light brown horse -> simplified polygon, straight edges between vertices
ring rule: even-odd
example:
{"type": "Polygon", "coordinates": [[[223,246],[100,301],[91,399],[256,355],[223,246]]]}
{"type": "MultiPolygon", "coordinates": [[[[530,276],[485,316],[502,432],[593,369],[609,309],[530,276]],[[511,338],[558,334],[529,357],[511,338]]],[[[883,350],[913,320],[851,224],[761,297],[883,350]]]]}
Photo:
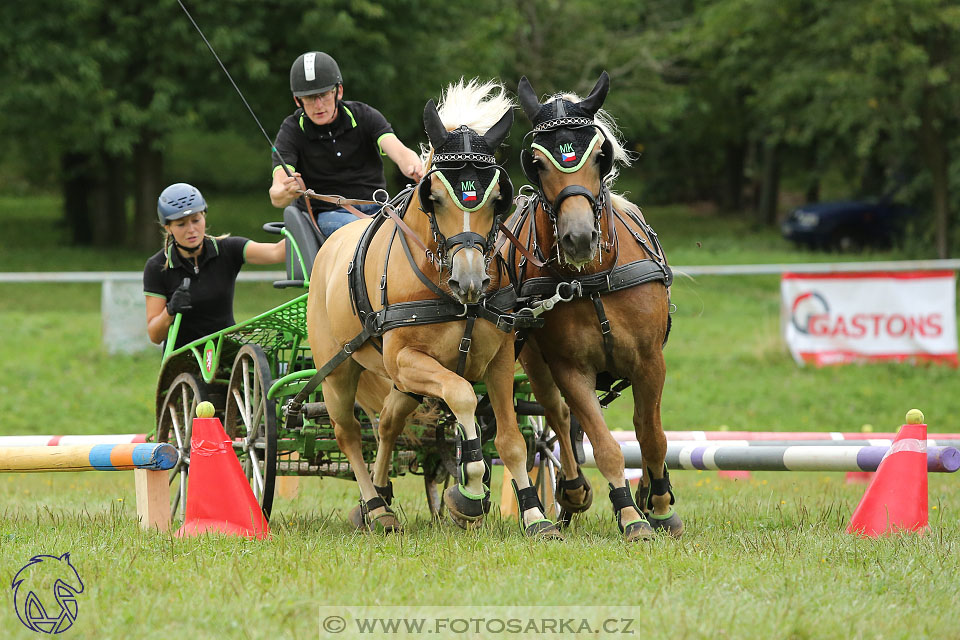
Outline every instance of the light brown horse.
{"type": "Polygon", "coordinates": [[[560,442],[563,478],[558,481],[557,501],[567,513],[586,510],[592,501],[592,488],[582,475],[571,446],[569,426],[571,410],[591,442],[597,466],[608,482],[618,525],[627,540],[650,538],[657,529],[679,537],[684,525],[671,506],[674,500],[664,462],[667,443],[661,424],[660,405],[666,370],[662,351],[669,329],[669,284],[672,277],[657,240],[636,206],[607,190],[616,174],[616,165],[630,160],[617,138],[612,120],[600,109],[609,87],[609,78],[604,71],[588,98],[557,94],[542,105],[526,77],[521,80],[518,93],[523,110],[534,125],[532,148],[523,150],[523,169],[535,188],[535,196],[523,199],[513,224],[527,257],[514,247],[503,250],[519,282],[520,296],[540,300],[557,293],[572,300],[559,303],[544,315],[546,326],[532,331],[519,358],[560,442]],[[608,431],[596,390],[624,380],[633,385],[635,429],[646,469],[634,503],[624,477],[624,460],[620,447],[608,431]]]}
{"type": "Polygon", "coordinates": [[[349,355],[323,381],[323,394],[339,446],[349,460],[360,488],[362,503],[358,525],[399,532],[400,524],[390,508],[389,470],[393,448],[407,418],[420,403],[409,394],[441,398],[458,421],[458,482],[444,492],[444,503],[454,521],[462,527],[478,527],[484,516],[483,502],[489,495],[475,414],[478,399],[470,381],[485,381],[497,422],[496,446],[500,456],[517,479],[518,499],[528,504],[521,525],[528,535],[562,537],[555,525],[545,519],[526,472],[526,445],[519,431],[513,401],[514,363],[514,333],[509,325],[497,326],[489,310],[508,281],[491,266],[496,221],[504,218],[512,202],[512,183],[492,155],[506,137],[513,122],[512,104],[498,83],[461,82],[447,88],[438,110],[431,99],[424,111],[424,124],[432,147],[426,158],[424,179],[411,194],[403,216],[406,229],[392,219],[354,222],[333,233],[318,252],[310,281],[307,314],[309,340],[315,363],[324,363],[347,351],[349,355]],[[378,452],[371,479],[361,454],[360,427],[354,415],[354,401],[362,370],[392,381],[380,415],[378,452]],[[349,344],[373,326],[373,338],[358,346],[349,344]],[[430,314],[443,321],[420,324],[430,314]],[[350,286],[359,274],[362,292],[350,286]],[[365,310],[358,298],[366,298],[370,308],[365,310]],[[362,261],[358,247],[366,247],[362,261]]]}

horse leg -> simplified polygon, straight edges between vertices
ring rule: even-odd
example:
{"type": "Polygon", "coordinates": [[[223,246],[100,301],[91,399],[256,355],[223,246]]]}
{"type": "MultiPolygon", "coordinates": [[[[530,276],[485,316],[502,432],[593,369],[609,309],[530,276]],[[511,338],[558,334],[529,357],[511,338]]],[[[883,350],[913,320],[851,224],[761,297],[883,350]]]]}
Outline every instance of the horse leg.
{"type": "Polygon", "coordinates": [[[572,411],[578,418],[591,443],[597,467],[609,483],[609,496],[613,505],[618,526],[626,541],[648,539],[653,536],[652,528],[633,500],[624,475],[624,458],[619,444],[608,430],[592,381],[588,384],[582,372],[571,367],[562,367],[555,371],[556,379],[572,411]]]}
{"type": "Polygon", "coordinates": [[[353,360],[348,360],[328,376],[323,383],[324,400],[331,420],[334,426],[334,432],[339,447],[347,457],[360,489],[362,505],[360,509],[359,527],[370,528],[377,524],[386,533],[399,532],[402,527],[383,499],[379,495],[369,474],[363,457],[361,441],[361,426],[354,413],[354,405],[361,368],[353,360]]]}
{"type": "MultiPolygon", "coordinates": [[[[393,499],[393,487],[389,476],[396,440],[404,430],[406,418],[416,409],[418,402],[394,389],[390,393],[385,401],[380,415],[378,448],[374,465],[373,485],[377,495],[390,507],[393,499]]],[[[359,504],[350,511],[348,518],[357,528],[365,528],[363,509],[359,504]]],[[[374,509],[373,514],[379,513],[374,509]]]]}
{"type": "Polygon", "coordinates": [[[526,443],[518,427],[514,402],[513,388],[515,363],[513,342],[509,341],[501,348],[488,367],[485,381],[497,424],[495,444],[501,459],[514,478],[513,486],[518,502],[518,518],[521,528],[527,536],[560,539],[564,538],[558,527],[544,516],[543,507],[535,488],[531,483],[526,469],[527,453],[526,443]]]}
{"type": "Polygon", "coordinates": [[[675,537],[680,537],[684,530],[683,522],[671,506],[675,501],[665,463],[667,441],[662,427],[660,409],[662,390],[665,378],[665,367],[662,352],[658,350],[653,354],[641,360],[641,369],[631,379],[634,392],[634,426],[643,457],[644,472],[641,484],[636,493],[636,500],[647,513],[654,530],[666,532],[675,537]]]}
{"type": "Polygon", "coordinates": [[[529,341],[520,354],[520,361],[529,378],[532,390],[538,402],[544,407],[546,422],[557,436],[560,445],[561,477],[557,479],[555,502],[561,507],[559,522],[565,527],[574,513],[584,512],[591,506],[593,499],[593,490],[577,463],[573,448],[570,429],[570,409],[564,401],[549,369],[537,347],[529,341]]]}
{"type": "Polygon", "coordinates": [[[479,432],[475,419],[477,399],[472,385],[423,352],[411,347],[402,347],[394,359],[396,367],[394,382],[399,389],[423,395],[442,398],[457,419],[457,427],[459,440],[458,455],[459,482],[444,492],[444,502],[454,522],[463,528],[474,528],[480,525],[485,514],[483,504],[489,490],[483,483],[486,468],[481,449],[479,432]]]}

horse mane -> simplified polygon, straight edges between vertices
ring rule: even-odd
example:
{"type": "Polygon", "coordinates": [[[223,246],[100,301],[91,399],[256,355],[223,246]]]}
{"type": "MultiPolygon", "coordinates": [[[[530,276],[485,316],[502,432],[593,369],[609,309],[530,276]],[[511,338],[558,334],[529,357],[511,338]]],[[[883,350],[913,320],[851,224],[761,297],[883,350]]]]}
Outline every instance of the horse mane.
{"type": "MultiPolygon", "coordinates": [[[[438,113],[446,129],[450,131],[464,124],[480,135],[485,134],[507,111],[517,106],[515,100],[507,95],[505,87],[497,81],[480,82],[478,78],[467,80],[461,77],[458,81],[447,86],[441,96],[438,106],[438,113]]],[[[430,156],[430,146],[421,144],[421,158],[425,166],[429,164],[430,156]]]]}

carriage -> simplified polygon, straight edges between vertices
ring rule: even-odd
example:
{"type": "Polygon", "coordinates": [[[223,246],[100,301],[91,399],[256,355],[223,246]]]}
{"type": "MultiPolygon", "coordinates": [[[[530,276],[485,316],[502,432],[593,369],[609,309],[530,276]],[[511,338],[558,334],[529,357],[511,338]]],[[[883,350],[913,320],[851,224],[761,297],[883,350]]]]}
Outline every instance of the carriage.
{"type": "MultiPolygon", "coordinates": [[[[172,443],[180,451],[180,461],[170,473],[171,516],[183,518],[189,477],[191,426],[197,403],[212,402],[265,516],[270,518],[278,476],[314,476],[353,479],[353,471],[335,441],[333,428],[324,407],[322,386],[306,402],[301,420],[288,420],[282,406],[302,389],[317,371],[307,343],[306,303],[311,265],[323,238],[304,213],[290,207],[284,213],[284,221],[264,224],[264,231],[287,238],[286,278],[273,284],[296,293],[288,302],[174,350],[178,319],[170,328],[157,385],[155,441],[172,443]]],[[[436,418],[429,423],[409,423],[394,452],[391,467],[393,477],[411,474],[424,476],[429,506],[435,516],[443,508],[433,487],[456,474],[455,419],[439,405],[430,413],[436,418]]],[[[551,492],[559,463],[553,452],[554,442],[544,424],[542,407],[535,403],[525,375],[515,376],[515,404],[528,452],[528,469],[539,466],[537,488],[543,498],[551,492]]],[[[482,383],[475,385],[485,456],[489,465],[498,457],[492,441],[496,426],[482,383]]],[[[355,412],[361,424],[364,458],[372,466],[378,438],[377,419],[357,404],[355,412]]]]}

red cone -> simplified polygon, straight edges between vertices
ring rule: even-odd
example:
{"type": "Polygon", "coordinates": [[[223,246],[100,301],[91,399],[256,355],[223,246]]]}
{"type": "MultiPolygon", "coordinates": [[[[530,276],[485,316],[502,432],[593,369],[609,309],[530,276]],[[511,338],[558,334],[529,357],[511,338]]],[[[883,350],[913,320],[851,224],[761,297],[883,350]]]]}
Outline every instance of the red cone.
{"type": "Polygon", "coordinates": [[[871,537],[902,531],[922,531],[928,526],[928,489],[926,443],[928,425],[920,423],[903,425],[891,445],[890,449],[881,462],[860,503],[853,514],[846,532],[862,536],[871,537]]]}
{"type": "Polygon", "coordinates": [[[845,484],[869,484],[874,476],[874,472],[864,471],[852,471],[846,473],[845,480],[845,484]]]}
{"type": "Polygon", "coordinates": [[[191,445],[191,459],[189,469],[189,486],[184,524],[176,533],[177,537],[195,536],[209,531],[260,539],[269,537],[269,528],[265,517],[255,497],[219,419],[215,418],[194,418],[191,445]]]}

